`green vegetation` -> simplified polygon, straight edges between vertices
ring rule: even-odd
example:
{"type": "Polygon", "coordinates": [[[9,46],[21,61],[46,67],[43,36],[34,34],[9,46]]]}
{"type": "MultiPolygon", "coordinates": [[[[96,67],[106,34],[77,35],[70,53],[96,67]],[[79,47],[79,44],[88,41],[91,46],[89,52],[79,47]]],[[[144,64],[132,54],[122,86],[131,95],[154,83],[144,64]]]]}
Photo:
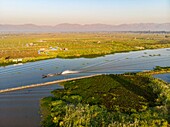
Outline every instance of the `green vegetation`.
{"type": "Polygon", "coordinates": [[[154,71],[166,71],[170,70],[170,67],[169,66],[165,67],[156,66],[154,69],[154,71]]]}
{"type": "Polygon", "coordinates": [[[106,127],[129,126],[143,126],[141,127],[147,126],[151,127],[158,126],[162,126],[167,127],[170,119],[170,89],[168,84],[158,79],[152,77],[146,73],[132,73],[134,74],[110,75],[103,75],[90,78],[73,81],[65,82],[60,85],[64,85],[64,89],[60,90],[55,90],[51,93],[55,96],[51,97],[47,97],[41,100],[41,111],[43,116],[42,121],[42,126],[46,127],[50,126],[51,127],[59,126],[64,127],[78,127],[82,126],[89,127],[106,127]]]}
{"type": "Polygon", "coordinates": [[[39,60],[59,57],[62,58],[85,57],[94,57],[112,53],[121,52],[125,52],[135,50],[153,49],[160,48],[165,48],[170,47],[170,38],[164,37],[170,34],[163,35],[165,34],[161,34],[127,33],[50,33],[48,34],[0,34],[0,66],[17,63],[12,59],[19,58],[23,58],[22,62],[35,61],[39,60]]]}
{"type": "Polygon", "coordinates": [[[152,70],[144,73],[146,73],[150,75],[159,74],[166,73],[170,73],[170,67],[169,66],[165,67],[157,66],[152,70]]]}

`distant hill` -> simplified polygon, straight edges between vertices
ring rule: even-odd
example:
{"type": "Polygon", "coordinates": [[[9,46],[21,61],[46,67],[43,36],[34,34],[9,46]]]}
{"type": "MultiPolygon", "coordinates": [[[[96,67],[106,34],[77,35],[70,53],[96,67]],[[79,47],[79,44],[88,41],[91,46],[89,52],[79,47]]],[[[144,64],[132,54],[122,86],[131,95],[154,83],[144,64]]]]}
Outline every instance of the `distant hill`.
{"type": "Polygon", "coordinates": [[[5,24],[0,24],[0,32],[96,32],[109,31],[107,32],[114,31],[170,31],[170,23],[164,23],[160,24],[154,23],[148,23],[130,24],[113,25],[99,24],[85,24],[87,25],[74,24],[62,23],[64,24],[59,24],[55,26],[41,26],[32,24],[14,25],[5,24]]]}

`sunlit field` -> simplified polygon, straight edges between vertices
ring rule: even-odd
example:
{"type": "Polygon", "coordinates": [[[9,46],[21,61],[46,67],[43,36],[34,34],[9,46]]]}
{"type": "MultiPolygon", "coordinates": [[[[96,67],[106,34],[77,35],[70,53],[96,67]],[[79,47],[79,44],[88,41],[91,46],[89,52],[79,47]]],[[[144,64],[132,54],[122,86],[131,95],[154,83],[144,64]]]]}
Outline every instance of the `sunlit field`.
{"type": "Polygon", "coordinates": [[[83,57],[92,57],[99,56],[112,53],[129,51],[136,50],[153,49],[170,47],[170,34],[162,34],[154,33],[150,34],[142,33],[99,33],[60,33],[38,34],[0,34],[0,65],[7,64],[15,63],[13,59],[18,58],[23,58],[22,62],[32,61],[44,59],[60,57],[64,58],[83,57]]]}

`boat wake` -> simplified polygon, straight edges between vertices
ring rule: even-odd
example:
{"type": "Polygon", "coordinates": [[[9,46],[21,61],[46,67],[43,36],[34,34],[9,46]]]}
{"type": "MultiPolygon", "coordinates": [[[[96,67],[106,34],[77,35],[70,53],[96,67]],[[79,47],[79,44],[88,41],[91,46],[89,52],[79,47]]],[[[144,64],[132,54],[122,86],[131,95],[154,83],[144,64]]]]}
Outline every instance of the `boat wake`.
{"type": "Polygon", "coordinates": [[[70,70],[66,70],[62,72],[61,71],[61,75],[74,74],[80,73],[80,71],[74,71],[70,70]]]}
{"type": "Polygon", "coordinates": [[[65,71],[58,73],[51,74],[43,75],[42,74],[42,78],[46,78],[56,76],[62,75],[75,74],[80,73],[82,71],[77,71],[69,70],[65,70],[65,71]]]}

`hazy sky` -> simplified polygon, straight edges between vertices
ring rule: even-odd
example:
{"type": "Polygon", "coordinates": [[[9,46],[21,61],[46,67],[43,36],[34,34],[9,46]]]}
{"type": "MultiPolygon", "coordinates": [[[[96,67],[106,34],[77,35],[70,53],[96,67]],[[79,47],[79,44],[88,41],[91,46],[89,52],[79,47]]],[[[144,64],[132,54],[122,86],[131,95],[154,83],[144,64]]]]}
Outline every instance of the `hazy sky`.
{"type": "Polygon", "coordinates": [[[96,23],[109,24],[113,24],[136,23],[163,23],[170,22],[170,0],[0,0],[0,24],[26,24],[49,25],[54,25],[62,23],[69,23],[90,24],[96,23]]]}

